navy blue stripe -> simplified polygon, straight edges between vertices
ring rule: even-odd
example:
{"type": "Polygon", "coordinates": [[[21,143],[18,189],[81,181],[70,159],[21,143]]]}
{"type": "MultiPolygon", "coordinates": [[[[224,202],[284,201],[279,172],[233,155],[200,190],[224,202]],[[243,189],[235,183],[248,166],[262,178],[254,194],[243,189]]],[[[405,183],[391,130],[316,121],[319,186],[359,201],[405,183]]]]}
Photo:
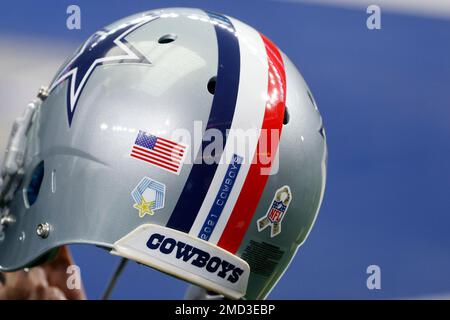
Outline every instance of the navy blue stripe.
{"type": "MultiPolygon", "coordinates": [[[[226,131],[230,128],[235,110],[238,91],[240,70],[240,53],[238,40],[234,33],[234,28],[229,19],[223,16],[207,12],[210,18],[227,27],[225,28],[215,25],[215,29],[217,38],[219,55],[216,87],[212,105],[206,129],[214,128],[220,130],[225,140],[226,138],[226,131]]],[[[184,232],[189,232],[201,207],[217,168],[218,163],[210,164],[202,162],[203,163],[194,164],[185,185],[172,214],[166,226],[184,232]]],[[[196,159],[200,157],[205,147],[210,143],[203,141],[200,155],[197,155],[196,159]]],[[[216,159],[220,159],[221,154],[216,154],[216,159]]]]}

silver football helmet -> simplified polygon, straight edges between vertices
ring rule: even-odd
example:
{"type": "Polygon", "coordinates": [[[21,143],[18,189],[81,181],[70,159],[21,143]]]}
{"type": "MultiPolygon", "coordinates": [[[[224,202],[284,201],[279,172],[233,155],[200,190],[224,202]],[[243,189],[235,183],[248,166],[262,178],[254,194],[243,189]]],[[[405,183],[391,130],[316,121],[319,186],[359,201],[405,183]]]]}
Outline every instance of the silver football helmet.
{"type": "Polygon", "coordinates": [[[66,244],[85,243],[105,248],[114,254],[157,269],[229,298],[264,299],[283,274],[299,247],[306,239],[318,214],[325,187],[327,149],[322,120],[313,98],[304,80],[293,64],[270,40],[247,25],[230,17],[197,9],[172,8],[145,12],[121,20],[93,34],[60,69],[48,88],[40,91],[37,99],[29,104],[24,114],[14,125],[1,172],[2,180],[0,195],[0,271],[11,271],[39,264],[47,260],[58,247],[66,244]]]}

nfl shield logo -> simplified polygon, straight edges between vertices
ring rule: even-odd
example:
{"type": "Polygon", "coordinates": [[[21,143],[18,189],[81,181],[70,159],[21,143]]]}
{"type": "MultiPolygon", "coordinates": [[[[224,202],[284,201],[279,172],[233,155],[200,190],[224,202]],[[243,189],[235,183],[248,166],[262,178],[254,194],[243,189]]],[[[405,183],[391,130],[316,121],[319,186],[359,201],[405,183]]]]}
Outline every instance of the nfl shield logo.
{"type": "Polygon", "coordinates": [[[284,186],[277,190],[272,201],[272,203],[267,212],[265,216],[262,217],[257,220],[257,226],[259,233],[265,229],[270,226],[271,228],[270,236],[274,237],[281,232],[281,223],[287,211],[289,205],[292,199],[292,195],[289,186],[284,186]]]}
{"type": "Polygon", "coordinates": [[[285,212],[287,207],[281,202],[283,201],[278,201],[274,200],[272,206],[267,217],[273,223],[279,223],[281,220],[285,212]]]}

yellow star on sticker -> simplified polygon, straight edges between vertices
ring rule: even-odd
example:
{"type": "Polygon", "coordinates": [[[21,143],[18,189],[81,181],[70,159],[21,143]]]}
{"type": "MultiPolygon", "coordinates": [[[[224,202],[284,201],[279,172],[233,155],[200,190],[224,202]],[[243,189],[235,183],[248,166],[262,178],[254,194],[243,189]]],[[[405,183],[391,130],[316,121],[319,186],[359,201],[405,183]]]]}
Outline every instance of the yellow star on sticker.
{"type": "Polygon", "coordinates": [[[145,214],[153,215],[154,213],[155,212],[151,209],[154,207],[155,201],[146,201],[142,196],[141,199],[141,203],[137,203],[132,206],[139,211],[139,217],[141,217],[141,218],[145,216],[145,214]]]}

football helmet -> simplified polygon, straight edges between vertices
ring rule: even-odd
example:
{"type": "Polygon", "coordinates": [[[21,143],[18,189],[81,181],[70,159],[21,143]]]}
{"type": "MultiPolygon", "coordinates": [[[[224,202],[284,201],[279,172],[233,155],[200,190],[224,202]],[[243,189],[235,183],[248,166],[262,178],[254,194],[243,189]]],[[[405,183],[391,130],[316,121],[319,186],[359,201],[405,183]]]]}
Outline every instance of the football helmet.
{"type": "Polygon", "coordinates": [[[246,24],[228,16],[197,9],[171,8],[140,13],[120,20],[93,34],[59,70],[49,86],[40,90],[37,99],[29,104],[24,114],[14,124],[2,168],[0,243],[0,271],[11,271],[36,265],[48,260],[61,245],[78,243],[92,244],[107,249],[113,254],[157,269],[229,298],[264,299],[283,274],[313,226],[324,194],[327,151],[322,119],[307,85],[293,63],[266,37],[246,24]]]}

